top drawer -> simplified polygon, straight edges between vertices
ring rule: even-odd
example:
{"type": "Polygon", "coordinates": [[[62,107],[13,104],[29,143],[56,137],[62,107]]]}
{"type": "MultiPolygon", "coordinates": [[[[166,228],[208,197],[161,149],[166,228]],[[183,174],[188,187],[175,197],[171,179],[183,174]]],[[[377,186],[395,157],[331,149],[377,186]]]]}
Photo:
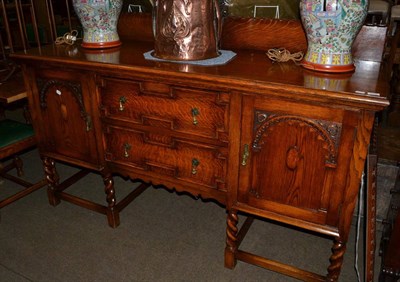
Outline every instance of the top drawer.
{"type": "Polygon", "coordinates": [[[161,128],[196,136],[209,138],[218,140],[223,142],[227,142],[228,136],[228,123],[229,95],[225,93],[207,91],[180,87],[163,83],[143,81],[134,81],[110,78],[105,78],[101,81],[100,94],[102,112],[105,117],[126,121],[154,128],[161,128]]]}

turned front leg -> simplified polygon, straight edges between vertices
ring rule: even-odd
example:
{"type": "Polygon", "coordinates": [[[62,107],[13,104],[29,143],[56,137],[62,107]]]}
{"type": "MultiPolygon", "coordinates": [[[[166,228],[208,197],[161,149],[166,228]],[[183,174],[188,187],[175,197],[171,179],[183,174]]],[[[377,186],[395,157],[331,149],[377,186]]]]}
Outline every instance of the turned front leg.
{"type": "Polygon", "coordinates": [[[60,199],[57,195],[57,190],[59,186],[59,176],[56,170],[55,164],[54,160],[48,157],[43,157],[42,160],[44,168],[45,175],[47,182],[47,191],[49,203],[54,206],[58,205],[60,203],[60,199]]]}
{"type": "Polygon", "coordinates": [[[332,249],[332,254],[330,258],[330,265],[328,269],[327,281],[338,281],[338,280],[343,262],[343,257],[346,250],[346,243],[342,241],[339,237],[334,238],[334,243],[332,249]]]}
{"type": "Polygon", "coordinates": [[[107,206],[106,214],[107,214],[108,223],[112,228],[116,228],[120,223],[119,212],[116,208],[116,201],[114,185],[113,177],[112,177],[111,173],[107,173],[103,175],[103,182],[105,186],[106,200],[108,205],[107,206]]]}
{"type": "Polygon", "coordinates": [[[237,261],[236,257],[236,253],[238,248],[238,230],[237,226],[238,222],[238,218],[237,211],[231,210],[229,212],[228,210],[227,221],[226,237],[225,260],[225,267],[232,269],[235,267],[237,261]]]}

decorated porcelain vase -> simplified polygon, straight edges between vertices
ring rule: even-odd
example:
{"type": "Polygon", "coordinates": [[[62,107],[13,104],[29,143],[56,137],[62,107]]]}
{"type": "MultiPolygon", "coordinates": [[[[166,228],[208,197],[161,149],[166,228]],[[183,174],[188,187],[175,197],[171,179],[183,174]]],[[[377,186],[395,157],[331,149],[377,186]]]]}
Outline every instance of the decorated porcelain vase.
{"type": "Polygon", "coordinates": [[[300,12],[303,25],[307,36],[308,48],[302,64],[305,68],[319,71],[332,72],[352,72],[355,68],[352,56],[352,46],[354,41],[366,18],[369,0],[301,0],[300,5],[300,12]]]}
{"type": "Polygon", "coordinates": [[[89,48],[107,48],[119,46],[121,43],[117,31],[117,25],[120,13],[122,8],[123,0],[73,0],[73,7],[83,27],[83,36],[82,47],[89,48]]]}

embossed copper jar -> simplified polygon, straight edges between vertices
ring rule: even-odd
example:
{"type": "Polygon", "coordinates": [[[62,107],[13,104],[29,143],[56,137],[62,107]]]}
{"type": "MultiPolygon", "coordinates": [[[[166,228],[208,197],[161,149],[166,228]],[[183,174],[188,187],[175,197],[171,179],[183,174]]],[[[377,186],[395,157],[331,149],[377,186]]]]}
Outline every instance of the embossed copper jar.
{"type": "Polygon", "coordinates": [[[217,0],[155,0],[153,10],[153,28],[155,39],[155,49],[154,56],[162,59],[173,60],[200,60],[212,58],[218,56],[218,45],[220,36],[221,24],[221,16],[217,0]]]}

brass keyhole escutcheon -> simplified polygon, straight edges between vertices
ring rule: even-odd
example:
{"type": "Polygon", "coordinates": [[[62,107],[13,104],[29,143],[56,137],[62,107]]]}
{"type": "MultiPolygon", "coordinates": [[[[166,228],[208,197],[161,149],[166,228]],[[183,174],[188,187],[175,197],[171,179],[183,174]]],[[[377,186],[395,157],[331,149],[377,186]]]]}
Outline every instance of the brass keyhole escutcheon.
{"type": "Polygon", "coordinates": [[[85,119],[86,127],[86,131],[89,132],[92,128],[92,120],[90,115],[88,114],[87,114],[85,119]]]}

